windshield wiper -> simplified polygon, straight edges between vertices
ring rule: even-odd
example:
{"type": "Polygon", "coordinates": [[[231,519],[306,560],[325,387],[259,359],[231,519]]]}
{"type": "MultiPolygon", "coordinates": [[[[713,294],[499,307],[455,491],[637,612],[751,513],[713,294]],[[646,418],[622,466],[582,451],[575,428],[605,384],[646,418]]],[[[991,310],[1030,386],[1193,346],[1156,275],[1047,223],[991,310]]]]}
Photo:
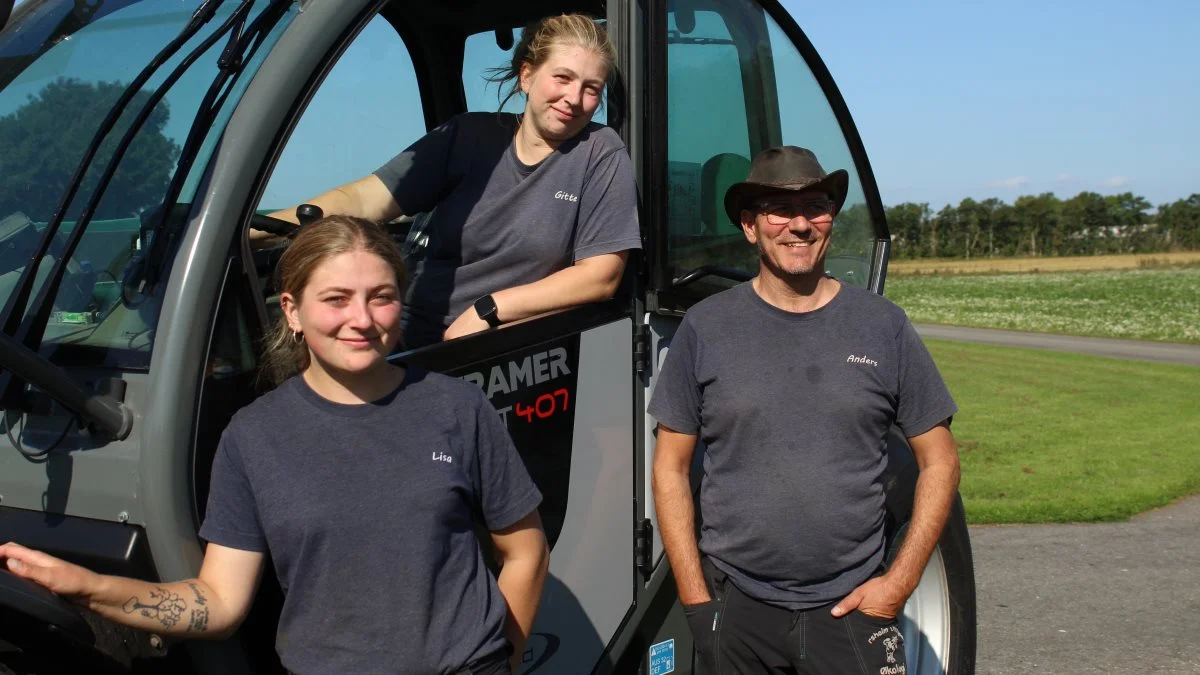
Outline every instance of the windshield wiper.
{"type": "MultiPolygon", "coordinates": [[[[38,353],[52,304],[71,258],[106,187],[130,142],[162,95],[143,108],[111,158],[104,177],[77,222],[29,312],[27,304],[35,282],[37,270],[48,252],[83,181],[101,145],[115,126],[128,105],[153,74],[205,25],[211,20],[224,0],[204,0],[178,35],[155,56],[124,91],[94,135],[38,244],[0,314],[0,363],[0,408],[22,408],[24,404],[24,381],[32,382],[56,400],[119,438],[128,434],[132,418],[124,404],[111,396],[88,393],[64,372],[38,353]],[[110,412],[100,414],[93,412],[97,406],[110,412]]],[[[206,46],[194,54],[197,59],[213,42],[206,41],[206,46]]],[[[164,92],[170,87],[164,84],[155,93],[164,92]]]]}
{"type": "MultiPolygon", "coordinates": [[[[160,280],[163,265],[179,231],[177,227],[168,227],[173,221],[169,205],[173,205],[181,192],[195,158],[214,120],[245,66],[253,57],[277,22],[281,19],[292,0],[274,0],[245,30],[245,16],[236,24],[227,44],[218,60],[219,72],[210,86],[196,114],[170,183],[162,201],[162,206],[152,218],[153,223],[149,234],[150,244],[141,261],[137,261],[128,268],[125,283],[134,286],[135,292],[142,293],[152,290],[160,280]]],[[[235,15],[253,4],[253,0],[244,0],[244,5],[236,10],[235,15]]]]}
{"type": "MultiPolygon", "coordinates": [[[[123,92],[95,133],[42,235],[39,244],[9,297],[0,316],[0,330],[9,335],[15,335],[18,324],[24,315],[27,304],[34,285],[39,264],[49,251],[65,217],[67,211],[75,197],[100,147],[115,126],[128,105],[159,67],[177,53],[180,48],[214,16],[217,9],[225,0],[205,0],[179,34],[155,56],[123,92]]],[[[77,224],[75,231],[82,230],[77,224]]]]}
{"type": "MultiPolygon", "coordinates": [[[[273,26],[281,19],[292,0],[275,0],[252,22],[249,31],[241,32],[255,0],[243,0],[228,19],[187,56],[151,95],[115,150],[91,197],[30,309],[14,335],[17,341],[30,351],[37,354],[59,286],[65,274],[68,262],[78,244],[121,160],[146,119],[166,93],[194,62],[224,35],[232,30],[228,43],[218,60],[219,71],[199,109],[181,153],[171,182],[154,219],[150,247],[140,262],[136,261],[128,271],[143,270],[145,275],[138,284],[140,290],[157,282],[159,268],[169,248],[165,230],[171,214],[168,205],[174,204],[214,118],[229,92],[225,87],[241,73],[246,63],[258,49],[273,26]]],[[[13,403],[20,405],[23,399],[23,378],[11,371],[0,374],[0,407],[10,407],[13,403]]]]}

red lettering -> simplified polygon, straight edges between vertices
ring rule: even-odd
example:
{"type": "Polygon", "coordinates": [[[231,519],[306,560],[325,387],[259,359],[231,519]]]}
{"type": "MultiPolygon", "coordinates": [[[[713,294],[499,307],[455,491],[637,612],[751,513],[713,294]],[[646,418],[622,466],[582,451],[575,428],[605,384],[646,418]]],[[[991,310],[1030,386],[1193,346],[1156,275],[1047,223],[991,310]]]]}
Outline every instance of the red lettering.
{"type": "Polygon", "coordinates": [[[519,417],[523,417],[527,422],[531,423],[533,420],[533,415],[535,411],[535,406],[525,406],[517,401],[514,406],[514,412],[519,417]]]}
{"type": "Polygon", "coordinates": [[[543,394],[536,399],[535,404],[535,410],[538,417],[543,419],[552,415],[555,411],[555,402],[554,397],[550,394],[543,394]],[[543,402],[547,402],[548,406],[543,412],[543,402]]]}
{"type": "Polygon", "coordinates": [[[515,415],[530,423],[534,422],[534,414],[539,419],[546,419],[561,410],[567,410],[569,406],[569,391],[564,388],[538,396],[535,400],[533,405],[527,405],[517,402],[511,408],[515,415]]]}

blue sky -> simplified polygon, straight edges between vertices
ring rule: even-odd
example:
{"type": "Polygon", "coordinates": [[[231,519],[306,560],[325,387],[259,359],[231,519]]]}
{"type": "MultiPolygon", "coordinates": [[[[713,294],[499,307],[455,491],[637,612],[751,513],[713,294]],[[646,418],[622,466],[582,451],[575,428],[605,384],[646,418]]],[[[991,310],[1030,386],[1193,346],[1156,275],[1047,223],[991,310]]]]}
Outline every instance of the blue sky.
{"type": "Polygon", "coordinates": [[[829,67],[854,117],[873,166],[884,202],[927,201],[935,207],[967,197],[999,197],[1009,201],[1018,195],[1051,191],[1065,198],[1087,189],[1107,194],[1132,190],[1158,205],[1200,191],[1200,1],[1162,0],[1136,4],[1101,0],[1016,1],[972,3],[927,0],[920,2],[806,2],[783,0],[829,67]]]}
{"type": "MultiPolygon", "coordinates": [[[[1087,189],[1107,194],[1133,190],[1156,205],[1200,192],[1200,41],[1200,1],[1160,0],[1136,6],[1109,0],[1036,2],[966,3],[933,0],[897,2],[878,0],[844,3],[783,0],[822,56],[849,106],[869,155],[885,203],[928,202],[936,209],[967,197],[1011,200],[1020,195],[1051,191],[1065,198],[1087,189]]],[[[388,40],[379,39],[349,52],[327,81],[329,97],[315,99],[283,159],[265,201],[289,203],[370,171],[408,143],[423,128],[411,75],[394,65],[408,56],[388,40]],[[369,72],[387,66],[390,80],[383,88],[369,81],[369,72]],[[344,100],[361,100],[367,91],[379,99],[349,111],[344,100]],[[348,133],[335,142],[311,143],[336,128],[348,133]],[[313,131],[300,143],[305,124],[313,131]]],[[[492,45],[468,56],[468,69],[494,65],[504,56],[492,45]]],[[[80,53],[73,56],[65,53],[81,74],[115,78],[80,53]]],[[[147,40],[124,40],[122,47],[140,53],[127,61],[142,63],[157,47],[147,40]]],[[[197,0],[156,1],[142,6],[175,13],[191,9],[197,0]]],[[[495,109],[494,89],[485,99],[468,87],[470,98],[486,109],[495,109]]],[[[167,129],[182,134],[187,122],[181,114],[167,129]]]]}

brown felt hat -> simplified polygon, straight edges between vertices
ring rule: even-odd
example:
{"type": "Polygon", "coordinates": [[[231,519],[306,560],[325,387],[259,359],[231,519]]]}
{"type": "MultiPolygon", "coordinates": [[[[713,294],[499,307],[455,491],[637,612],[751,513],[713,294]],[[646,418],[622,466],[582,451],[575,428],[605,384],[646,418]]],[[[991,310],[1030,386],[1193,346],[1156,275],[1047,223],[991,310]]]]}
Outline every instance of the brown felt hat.
{"type": "Polygon", "coordinates": [[[835,213],[840,210],[845,200],[848,188],[849,174],[845,169],[839,169],[826,174],[811,150],[794,146],[781,146],[767,149],[757,155],[752,162],[749,174],[745,181],[731,185],[726,192],[724,202],[726,213],[734,225],[741,226],[740,213],[750,201],[773,194],[817,189],[827,193],[835,205],[835,213]]]}

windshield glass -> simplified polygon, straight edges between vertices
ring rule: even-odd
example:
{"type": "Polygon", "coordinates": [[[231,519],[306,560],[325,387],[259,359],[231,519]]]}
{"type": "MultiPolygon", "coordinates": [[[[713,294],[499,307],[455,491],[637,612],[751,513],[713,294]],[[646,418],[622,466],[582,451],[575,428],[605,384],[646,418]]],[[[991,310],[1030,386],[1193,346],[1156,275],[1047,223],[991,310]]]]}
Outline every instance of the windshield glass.
{"type": "MultiPolygon", "coordinates": [[[[202,0],[99,0],[85,3],[72,0],[31,0],[19,6],[0,37],[0,227],[0,304],[8,301],[97,130],[118,98],[149,62],[186,26],[202,0]]],[[[217,61],[228,40],[223,36],[193,63],[150,114],[123,157],[66,269],[41,349],[58,364],[103,365],[131,368],[148,368],[163,283],[146,295],[130,291],[134,284],[122,284],[138,264],[152,238],[153,214],[168,210],[173,219],[185,219],[214,143],[254,71],[293,15],[294,8],[284,15],[230,86],[175,204],[162,205],[179,157],[207,90],[219,73],[217,61]]],[[[76,220],[91,199],[120,139],[170,73],[230,17],[241,2],[229,0],[136,94],[90,166],[52,247],[37,269],[37,284],[46,278],[76,220]]],[[[247,19],[248,25],[270,2],[258,0],[247,19]]]]}

